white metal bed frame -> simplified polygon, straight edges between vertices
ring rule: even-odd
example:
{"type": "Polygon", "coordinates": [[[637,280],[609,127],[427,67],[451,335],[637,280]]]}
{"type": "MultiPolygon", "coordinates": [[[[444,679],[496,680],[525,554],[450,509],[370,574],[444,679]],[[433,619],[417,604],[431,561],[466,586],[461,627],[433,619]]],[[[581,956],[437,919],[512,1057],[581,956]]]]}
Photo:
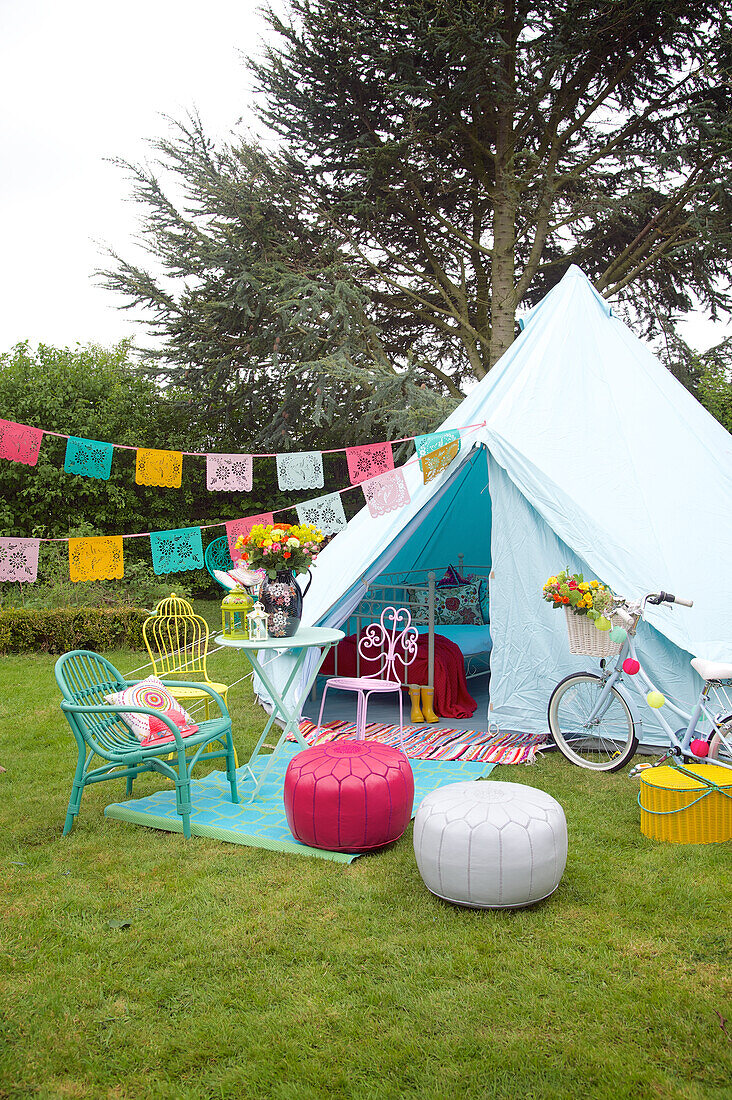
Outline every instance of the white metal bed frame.
{"type": "MultiPolygon", "coordinates": [[[[363,627],[378,620],[385,607],[405,607],[409,610],[413,625],[427,627],[428,647],[428,681],[426,685],[415,685],[403,680],[404,686],[434,688],[434,644],[435,628],[440,634],[440,624],[435,624],[435,598],[437,586],[436,577],[444,575],[447,565],[441,569],[417,570],[382,574],[369,585],[358,606],[341,627],[348,635],[355,634],[357,639],[356,658],[356,675],[360,676],[360,656],[358,645],[363,627]],[[420,597],[420,593],[426,593],[426,597],[420,597]]],[[[490,668],[484,655],[468,655],[465,659],[467,680],[485,674],[490,668]]],[[[458,555],[458,568],[459,576],[464,576],[466,570],[475,576],[489,578],[490,567],[464,567],[462,555],[458,555]]],[[[338,662],[337,647],[334,647],[335,661],[334,675],[338,675],[338,662]]]]}

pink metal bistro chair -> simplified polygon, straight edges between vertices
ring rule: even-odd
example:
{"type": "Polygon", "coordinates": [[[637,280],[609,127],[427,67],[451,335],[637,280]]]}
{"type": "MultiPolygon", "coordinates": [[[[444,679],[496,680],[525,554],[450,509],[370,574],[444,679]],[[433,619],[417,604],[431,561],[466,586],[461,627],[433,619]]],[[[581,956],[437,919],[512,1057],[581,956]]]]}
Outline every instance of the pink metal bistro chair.
{"type": "Polygon", "coordinates": [[[358,646],[362,660],[380,663],[377,671],[358,677],[333,677],[328,679],[324,686],[318,723],[320,729],[327,691],[331,687],[358,693],[356,728],[356,740],[363,740],[365,736],[366,716],[369,697],[373,694],[397,693],[399,701],[400,727],[400,746],[403,745],[402,736],[403,726],[402,685],[395,673],[395,664],[398,659],[405,669],[413,662],[417,655],[418,631],[411,623],[411,613],[405,608],[386,607],[381,614],[379,622],[369,624],[365,629],[358,646]]]}

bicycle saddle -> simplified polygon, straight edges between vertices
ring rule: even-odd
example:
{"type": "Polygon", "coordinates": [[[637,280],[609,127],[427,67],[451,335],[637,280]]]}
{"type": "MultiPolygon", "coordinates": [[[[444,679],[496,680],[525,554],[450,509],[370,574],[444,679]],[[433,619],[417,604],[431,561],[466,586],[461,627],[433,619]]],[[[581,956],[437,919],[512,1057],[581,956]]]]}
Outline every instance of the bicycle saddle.
{"type": "Polygon", "coordinates": [[[701,658],[695,658],[691,660],[691,665],[705,681],[717,681],[721,680],[732,679],[732,663],[722,663],[709,661],[701,658]]]}

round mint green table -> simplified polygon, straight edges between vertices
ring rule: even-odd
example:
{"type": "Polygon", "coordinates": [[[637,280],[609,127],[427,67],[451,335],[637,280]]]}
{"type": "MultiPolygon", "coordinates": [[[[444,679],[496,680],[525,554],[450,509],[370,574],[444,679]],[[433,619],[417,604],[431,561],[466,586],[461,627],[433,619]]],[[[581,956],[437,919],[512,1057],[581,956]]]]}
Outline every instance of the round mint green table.
{"type": "Polygon", "coordinates": [[[346,636],[344,632],[336,629],[315,627],[300,627],[293,636],[282,638],[269,637],[263,640],[254,640],[228,637],[220,633],[215,639],[217,644],[242,650],[257,677],[262,680],[273,701],[273,711],[246,765],[255,786],[250,801],[254,800],[265,780],[277,752],[291,733],[304,749],[310,747],[301,734],[299,728],[299,714],[302,703],[306,698],[331,647],[346,636]],[[281,694],[277,690],[266,673],[264,665],[257,662],[257,654],[261,651],[283,651],[297,651],[294,665],[281,694]],[[298,698],[290,710],[285,701],[288,692],[303,665],[309,650],[317,647],[321,652],[298,698]],[[270,755],[259,778],[255,777],[252,766],[259,755],[270,730],[278,718],[283,722],[283,728],[277,744],[270,755]]]}

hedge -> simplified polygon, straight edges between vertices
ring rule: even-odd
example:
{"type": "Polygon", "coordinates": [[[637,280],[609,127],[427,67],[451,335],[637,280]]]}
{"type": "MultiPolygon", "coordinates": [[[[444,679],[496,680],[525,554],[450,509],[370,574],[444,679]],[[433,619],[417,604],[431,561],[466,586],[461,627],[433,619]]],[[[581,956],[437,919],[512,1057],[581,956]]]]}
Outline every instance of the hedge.
{"type": "Polygon", "coordinates": [[[19,608],[0,610],[0,653],[42,652],[59,654],[76,649],[88,649],[100,652],[123,648],[137,650],[143,648],[142,625],[151,612],[143,609],[127,607],[109,608],[74,608],[40,609],[19,608]]]}

